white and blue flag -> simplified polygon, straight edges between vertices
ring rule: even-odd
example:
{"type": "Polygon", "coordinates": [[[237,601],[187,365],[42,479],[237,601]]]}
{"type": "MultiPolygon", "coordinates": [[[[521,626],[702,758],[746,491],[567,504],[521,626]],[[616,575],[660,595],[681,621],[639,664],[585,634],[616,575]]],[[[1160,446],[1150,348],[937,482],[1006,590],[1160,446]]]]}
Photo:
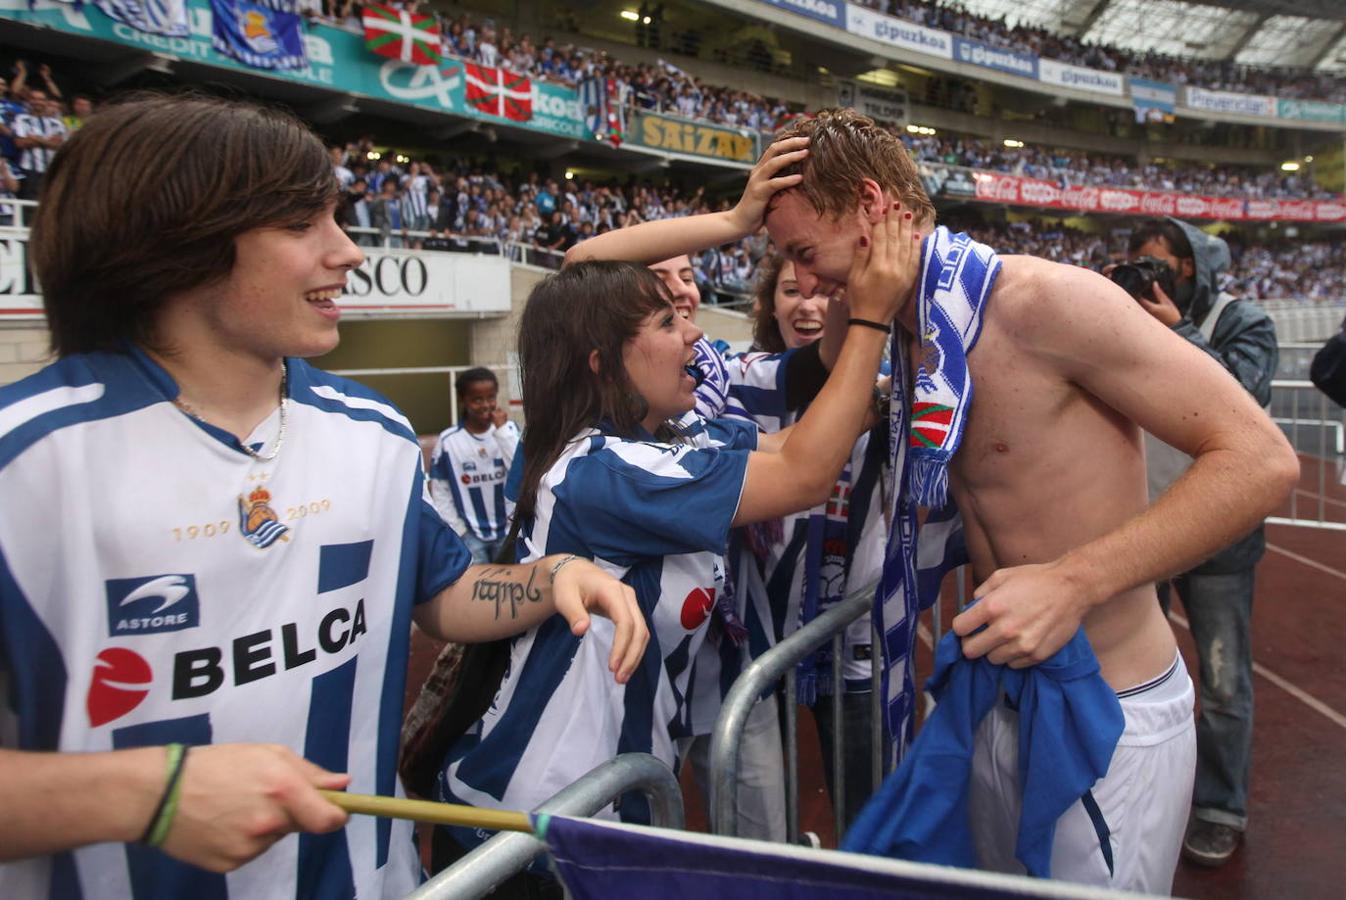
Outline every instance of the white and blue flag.
{"type": "Polygon", "coordinates": [[[211,0],[213,24],[213,45],[216,51],[252,68],[278,70],[302,69],[308,67],[297,0],[211,0]]]}
{"type": "Polygon", "coordinates": [[[187,37],[189,33],[189,19],[185,0],[95,0],[97,7],[108,17],[143,32],[172,37],[187,37]]]}

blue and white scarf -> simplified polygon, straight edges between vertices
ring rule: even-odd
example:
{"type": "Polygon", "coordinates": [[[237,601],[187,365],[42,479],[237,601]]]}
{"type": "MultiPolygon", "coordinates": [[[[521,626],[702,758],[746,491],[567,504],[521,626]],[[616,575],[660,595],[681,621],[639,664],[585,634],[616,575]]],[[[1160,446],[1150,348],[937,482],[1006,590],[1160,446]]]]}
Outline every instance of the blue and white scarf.
{"type": "Polygon", "coordinates": [[[893,373],[890,412],[890,458],[896,483],[884,570],[875,601],[875,614],[883,640],[885,712],[899,760],[913,735],[915,695],[913,657],[918,613],[934,603],[943,572],[960,562],[964,553],[956,510],[947,502],[948,466],[961,441],[973,393],[966,360],[980,334],[983,308],[1002,265],[991,248],[941,226],[923,242],[920,281],[915,299],[921,356],[915,364],[914,390],[907,392],[913,365],[901,330],[893,332],[893,373]],[[932,509],[918,549],[917,505],[932,509]]]}
{"type": "MultiPolygon", "coordinates": [[[[804,577],[799,619],[796,627],[801,627],[844,599],[846,580],[853,550],[849,541],[850,501],[855,478],[849,461],[844,467],[828,501],[808,513],[804,561],[804,577]]],[[[813,706],[819,696],[830,695],[832,687],[830,675],[832,646],[829,642],[801,660],[796,669],[796,686],[798,703],[813,706]]]]}

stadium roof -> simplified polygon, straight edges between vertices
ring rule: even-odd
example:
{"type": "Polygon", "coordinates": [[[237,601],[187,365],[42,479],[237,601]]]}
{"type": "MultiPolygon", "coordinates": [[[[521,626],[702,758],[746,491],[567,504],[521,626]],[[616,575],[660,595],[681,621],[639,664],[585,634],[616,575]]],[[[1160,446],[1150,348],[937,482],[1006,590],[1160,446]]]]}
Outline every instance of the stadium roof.
{"type": "Polygon", "coordinates": [[[1346,3],[1341,0],[1225,0],[1221,3],[1179,0],[961,0],[970,12],[992,18],[1004,17],[1008,24],[1038,25],[1088,41],[1135,50],[1151,49],[1178,56],[1223,59],[1251,65],[1284,65],[1346,72],[1346,3]]]}

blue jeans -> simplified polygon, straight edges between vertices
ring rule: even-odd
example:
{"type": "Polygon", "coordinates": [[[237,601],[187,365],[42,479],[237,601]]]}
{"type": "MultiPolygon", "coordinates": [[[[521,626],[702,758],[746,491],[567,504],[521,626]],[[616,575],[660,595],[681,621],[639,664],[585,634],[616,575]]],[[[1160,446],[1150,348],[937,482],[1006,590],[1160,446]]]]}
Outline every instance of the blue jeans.
{"type": "Polygon", "coordinates": [[[461,536],[464,543],[471,554],[473,563],[491,563],[495,561],[502,548],[505,541],[504,537],[489,541],[482,540],[470,531],[461,536]]]}
{"type": "Polygon", "coordinates": [[[1193,800],[1193,816],[1197,819],[1245,830],[1247,822],[1247,801],[1253,727],[1253,694],[1250,632],[1254,582],[1254,568],[1228,574],[1185,574],[1175,579],[1175,587],[1184,605],[1198,652],[1200,679],[1200,711],[1196,726],[1198,758],[1193,800]]]}

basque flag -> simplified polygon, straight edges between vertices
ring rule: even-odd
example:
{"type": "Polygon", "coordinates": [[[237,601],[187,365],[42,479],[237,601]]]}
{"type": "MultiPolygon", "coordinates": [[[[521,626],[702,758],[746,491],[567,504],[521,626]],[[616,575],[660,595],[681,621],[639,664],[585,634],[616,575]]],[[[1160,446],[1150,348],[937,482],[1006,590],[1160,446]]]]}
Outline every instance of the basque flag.
{"type": "Polygon", "coordinates": [[[952,425],[954,413],[954,407],[932,402],[914,401],[912,405],[910,442],[913,447],[921,446],[935,448],[942,446],[952,425]]]}
{"type": "Polygon", "coordinates": [[[367,48],[375,54],[418,65],[438,65],[442,60],[440,49],[441,35],[437,21],[432,15],[411,13],[372,3],[365,5],[362,20],[367,48]]]}
{"type": "Polygon", "coordinates": [[[465,66],[466,101],[480,112],[517,121],[529,121],[532,117],[532,83],[526,76],[503,70],[468,62],[465,66]]]}

